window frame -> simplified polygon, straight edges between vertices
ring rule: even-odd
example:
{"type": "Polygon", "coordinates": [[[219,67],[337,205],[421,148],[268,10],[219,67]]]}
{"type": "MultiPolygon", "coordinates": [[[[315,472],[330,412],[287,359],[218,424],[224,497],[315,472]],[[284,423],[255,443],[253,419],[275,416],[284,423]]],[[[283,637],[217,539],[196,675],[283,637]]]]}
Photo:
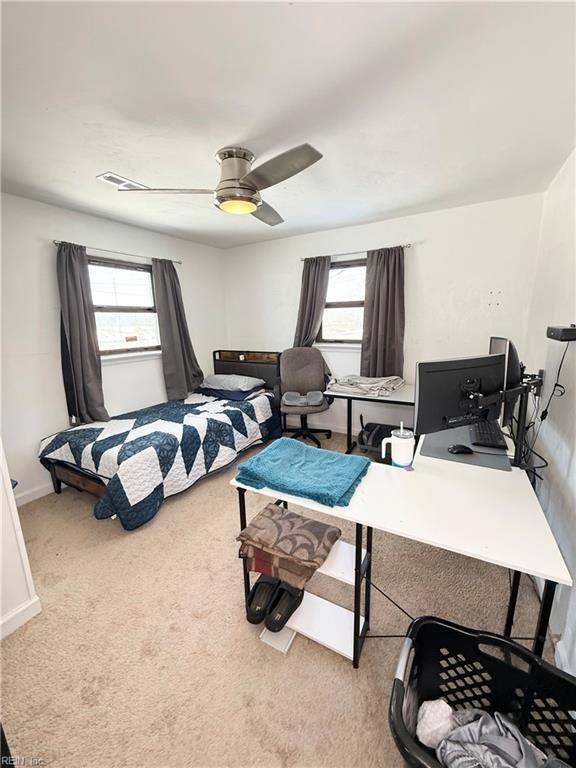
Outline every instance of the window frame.
{"type": "MultiPolygon", "coordinates": [[[[363,339],[332,339],[324,338],[323,333],[323,316],[319,331],[316,339],[316,343],[339,344],[361,344],[363,339]]],[[[349,268],[367,266],[367,258],[334,261],[330,265],[330,270],[335,269],[349,268]]],[[[365,304],[365,299],[363,300],[330,302],[326,301],[324,306],[323,313],[326,309],[335,308],[351,308],[360,307],[364,308],[365,304]]]]}
{"type": "MultiPolygon", "coordinates": [[[[151,307],[108,305],[100,305],[94,304],[92,297],[92,287],[90,283],[91,299],[91,306],[95,319],[96,312],[104,312],[117,313],[128,312],[134,314],[145,314],[152,313],[157,315],[156,299],[154,283],[152,275],[152,265],[146,264],[139,264],[129,261],[87,255],[88,265],[93,265],[117,268],[135,271],[141,271],[149,273],[151,284],[153,305],[151,307]]],[[[161,351],[161,343],[157,345],[144,347],[122,347],[109,350],[98,350],[100,356],[105,356],[123,354],[131,354],[155,351],[161,351]]]]}

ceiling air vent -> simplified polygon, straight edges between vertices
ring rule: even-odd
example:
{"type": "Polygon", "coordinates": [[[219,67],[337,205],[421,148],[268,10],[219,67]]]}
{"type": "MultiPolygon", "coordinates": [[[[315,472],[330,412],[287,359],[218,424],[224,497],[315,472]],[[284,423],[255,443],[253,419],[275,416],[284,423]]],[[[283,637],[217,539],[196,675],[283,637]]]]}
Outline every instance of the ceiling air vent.
{"type": "Polygon", "coordinates": [[[96,176],[97,179],[122,189],[146,189],[146,186],[130,180],[112,172],[107,172],[96,176]]]}

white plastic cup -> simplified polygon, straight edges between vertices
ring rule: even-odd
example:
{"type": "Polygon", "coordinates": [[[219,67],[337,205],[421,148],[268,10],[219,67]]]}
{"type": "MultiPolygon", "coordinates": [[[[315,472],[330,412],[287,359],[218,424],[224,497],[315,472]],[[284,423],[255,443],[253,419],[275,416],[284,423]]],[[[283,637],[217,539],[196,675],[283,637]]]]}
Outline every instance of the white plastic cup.
{"type": "Polygon", "coordinates": [[[391,437],[383,439],[381,450],[383,460],[386,456],[386,445],[391,443],[391,452],[393,465],[401,467],[407,467],[412,464],[415,445],[414,435],[412,431],[404,428],[402,422],[399,430],[392,430],[391,437]]]}

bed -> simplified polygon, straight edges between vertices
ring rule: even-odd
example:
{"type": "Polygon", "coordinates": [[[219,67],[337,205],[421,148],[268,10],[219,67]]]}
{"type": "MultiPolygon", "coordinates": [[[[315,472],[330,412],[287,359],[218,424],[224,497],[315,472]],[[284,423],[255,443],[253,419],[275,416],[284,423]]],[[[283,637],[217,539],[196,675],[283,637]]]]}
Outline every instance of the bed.
{"type": "Polygon", "coordinates": [[[39,455],[41,463],[50,471],[55,491],[59,493],[63,483],[99,496],[93,513],[99,520],[117,516],[125,530],[137,529],[156,515],[164,499],[189,488],[201,479],[230,465],[244,450],[280,435],[278,396],[274,389],[278,379],[279,353],[220,350],[214,352],[214,373],[233,373],[265,379],[266,390],[241,401],[216,398],[201,394],[193,394],[184,401],[170,401],[113,417],[108,422],[96,422],[66,429],[42,440],[39,455]]]}

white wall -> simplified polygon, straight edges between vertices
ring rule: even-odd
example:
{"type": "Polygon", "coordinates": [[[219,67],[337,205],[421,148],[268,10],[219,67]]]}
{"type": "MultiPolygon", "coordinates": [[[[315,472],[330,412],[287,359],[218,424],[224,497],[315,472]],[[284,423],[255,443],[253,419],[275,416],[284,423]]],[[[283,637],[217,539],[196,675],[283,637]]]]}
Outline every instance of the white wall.
{"type": "MultiPolygon", "coordinates": [[[[282,350],[292,344],[298,306],[302,266],[301,257],[361,250],[414,242],[416,246],[406,250],[405,288],[406,298],[405,362],[404,377],[414,382],[415,363],[419,360],[487,352],[489,335],[496,334],[523,341],[528,315],[528,303],[536,254],[542,195],[530,195],[328,231],[224,250],[229,347],[236,348],[282,350]]],[[[322,348],[334,374],[359,373],[359,349],[330,346],[322,348]]],[[[338,402],[315,420],[343,431],[345,427],[344,403],[338,402]]],[[[382,421],[410,417],[407,409],[391,411],[378,407],[362,406],[365,417],[382,421]]]]}
{"type": "MultiPolygon", "coordinates": [[[[208,371],[212,370],[211,352],[225,343],[225,329],[220,250],[11,195],[2,195],[3,230],[2,235],[2,431],[9,464],[14,477],[19,480],[17,498],[20,504],[50,491],[49,476],[36,459],[40,438],[68,425],[60,362],[59,329],[59,302],[56,278],[56,251],[53,238],[144,256],[181,260],[183,265],[177,266],[192,340],[201,366],[208,371]]],[[[103,366],[103,381],[105,402],[111,415],[163,401],[166,397],[159,355],[146,355],[139,359],[107,361],[103,366]]]]}
{"type": "MultiPolygon", "coordinates": [[[[534,272],[525,345],[528,362],[533,369],[545,368],[545,379],[542,402],[547,403],[565,345],[546,338],[546,328],[550,325],[568,325],[576,322],[576,297],[575,156],[573,152],[559,172],[545,195],[543,209],[537,260],[534,272]]],[[[566,395],[552,400],[547,420],[543,423],[536,448],[549,462],[549,467],[541,473],[543,480],[538,489],[538,495],[573,577],[576,577],[576,343],[571,343],[566,354],[560,381],[566,386],[566,395]]],[[[576,588],[560,587],[557,593],[551,623],[554,633],[563,634],[557,648],[557,663],[576,674],[576,588]]]]}

